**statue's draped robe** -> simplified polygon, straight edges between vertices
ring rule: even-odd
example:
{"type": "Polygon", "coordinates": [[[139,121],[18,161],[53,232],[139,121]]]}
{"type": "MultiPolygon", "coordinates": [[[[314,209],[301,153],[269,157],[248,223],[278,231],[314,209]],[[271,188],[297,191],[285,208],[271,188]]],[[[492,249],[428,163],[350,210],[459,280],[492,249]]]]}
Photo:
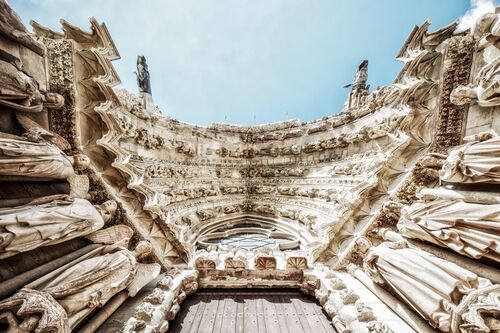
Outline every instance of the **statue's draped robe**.
{"type": "Polygon", "coordinates": [[[478,277],[477,275],[454,264],[434,256],[421,250],[409,248],[400,248],[399,244],[386,242],[371,250],[365,261],[365,270],[376,282],[390,286],[403,299],[434,326],[445,332],[449,332],[451,322],[450,315],[454,307],[459,304],[463,296],[480,287],[490,285],[489,281],[478,277]]]}
{"type": "Polygon", "coordinates": [[[7,103],[7,105],[11,103],[15,110],[17,103],[21,109],[28,111],[35,111],[37,112],[42,111],[41,96],[38,89],[39,89],[37,82],[11,64],[0,59],[0,101],[7,103]]]}
{"type": "Polygon", "coordinates": [[[70,326],[73,328],[95,308],[103,306],[110,298],[130,285],[134,278],[137,268],[137,263],[133,254],[129,251],[125,249],[120,249],[119,251],[84,260],[68,269],[44,286],[41,290],[48,293],[65,309],[68,315],[70,326]]]}
{"type": "Polygon", "coordinates": [[[486,64],[480,71],[477,76],[480,78],[479,83],[477,89],[476,87],[478,98],[478,105],[485,107],[494,107],[500,104],[500,57],[497,57],[486,64]]]}
{"type": "Polygon", "coordinates": [[[22,139],[4,138],[0,137],[0,175],[45,179],[66,179],[74,175],[74,170],[70,158],[66,155],[55,145],[48,143],[40,143],[27,141],[22,139]]]}
{"type": "Polygon", "coordinates": [[[485,205],[446,200],[436,200],[427,203],[421,202],[416,203],[404,210],[398,224],[401,233],[408,237],[424,240],[450,249],[461,254],[477,259],[485,257],[500,262],[500,204],[485,205]]]}
{"type": "Polygon", "coordinates": [[[10,256],[20,252],[31,250],[40,246],[53,245],[97,230],[103,227],[104,223],[101,215],[96,208],[85,199],[74,198],[65,200],[55,200],[48,203],[37,205],[28,204],[21,206],[5,208],[0,208],[0,258],[10,256]],[[14,238],[6,246],[2,246],[2,241],[8,233],[12,234],[14,238]]]}
{"type": "Polygon", "coordinates": [[[500,136],[499,136],[480,142],[470,143],[451,152],[444,164],[441,173],[441,180],[453,183],[491,183],[500,184],[500,136]]]}

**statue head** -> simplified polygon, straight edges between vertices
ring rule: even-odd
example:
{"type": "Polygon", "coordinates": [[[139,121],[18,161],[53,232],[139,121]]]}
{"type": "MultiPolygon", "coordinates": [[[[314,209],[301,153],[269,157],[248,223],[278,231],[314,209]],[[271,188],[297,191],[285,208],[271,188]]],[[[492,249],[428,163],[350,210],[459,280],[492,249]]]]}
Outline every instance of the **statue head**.
{"type": "Polygon", "coordinates": [[[43,97],[43,103],[44,107],[51,109],[59,109],[63,107],[65,101],[63,96],[57,93],[49,92],[47,92],[43,97]]]}
{"type": "Polygon", "coordinates": [[[375,319],[375,317],[373,313],[373,309],[362,302],[358,300],[355,304],[356,312],[358,321],[367,322],[375,319]]]}
{"type": "Polygon", "coordinates": [[[87,155],[81,154],[75,154],[73,157],[74,167],[76,167],[78,169],[83,170],[87,169],[90,164],[90,160],[87,155]]]}
{"type": "Polygon", "coordinates": [[[152,252],[152,246],[150,242],[146,241],[140,241],[136,246],[133,252],[134,252],[134,256],[137,258],[140,258],[149,254],[152,252]]]}
{"type": "Polygon", "coordinates": [[[116,201],[112,200],[109,200],[100,205],[101,210],[101,214],[105,223],[110,221],[113,217],[118,207],[116,201]]]}
{"type": "Polygon", "coordinates": [[[459,86],[452,91],[450,95],[450,100],[453,104],[458,105],[464,105],[470,103],[474,100],[477,99],[477,94],[475,90],[471,87],[469,86],[459,86]]]}
{"type": "Polygon", "coordinates": [[[473,36],[479,38],[490,32],[491,26],[493,22],[494,22],[496,18],[496,14],[494,13],[485,13],[477,19],[472,32],[473,36]]]}

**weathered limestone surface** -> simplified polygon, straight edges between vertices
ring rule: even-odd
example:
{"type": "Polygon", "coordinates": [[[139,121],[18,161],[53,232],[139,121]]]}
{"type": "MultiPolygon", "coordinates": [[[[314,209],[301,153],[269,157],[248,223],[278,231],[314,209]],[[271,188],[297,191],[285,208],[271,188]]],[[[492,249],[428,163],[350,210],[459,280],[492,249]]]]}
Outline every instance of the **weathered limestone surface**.
{"type": "Polygon", "coordinates": [[[218,124],[205,127],[184,123],[163,115],[154,104],[146,57],[137,57],[138,94],[116,87],[121,82],[111,62],[121,57],[105,25],[92,18],[87,32],[61,19],[62,32],[53,31],[33,21],[31,34],[4,0],[0,0],[0,259],[0,295],[0,332],[93,332],[97,330],[152,333],[165,332],[188,295],[205,288],[296,288],[317,300],[338,332],[442,332],[463,333],[494,332],[500,329],[499,255],[500,155],[499,42],[500,13],[485,13],[470,31],[455,33],[457,22],[430,32],[430,20],[414,27],[396,57],[404,65],[393,84],[370,91],[367,59],[359,65],[342,111],[308,123],[296,120],[253,126],[218,124]],[[160,275],[160,268],[164,274],[140,294],[140,289],[160,275]]]}

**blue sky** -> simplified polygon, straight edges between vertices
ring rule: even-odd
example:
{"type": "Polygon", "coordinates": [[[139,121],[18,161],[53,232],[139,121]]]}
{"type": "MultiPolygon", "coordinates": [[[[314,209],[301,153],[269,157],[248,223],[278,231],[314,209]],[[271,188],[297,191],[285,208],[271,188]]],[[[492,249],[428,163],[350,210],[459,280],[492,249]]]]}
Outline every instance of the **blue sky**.
{"type": "Polygon", "coordinates": [[[373,91],[377,86],[390,84],[402,67],[394,58],[413,26],[421,23],[427,18],[432,20],[431,30],[437,29],[461,17],[475,4],[492,5],[490,0],[447,0],[165,0],[161,1],[105,0],[9,0],[10,5],[16,10],[27,26],[30,19],[56,30],[60,30],[59,19],[62,18],[85,29],[89,28],[89,18],[93,16],[100,22],[105,22],[121,54],[121,59],[113,62],[122,80],[121,86],[136,92],[135,69],[137,54],[146,55],[151,75],[153,97],[163,113],[183,121],[204,125],[216,122],[243,124],[257,124],[295,118],[306,121],[337,113],[341,110],[348,91],[341,86],[352,81],[357,65],[364,59],[369,59],[369,81],[373,91]]]}

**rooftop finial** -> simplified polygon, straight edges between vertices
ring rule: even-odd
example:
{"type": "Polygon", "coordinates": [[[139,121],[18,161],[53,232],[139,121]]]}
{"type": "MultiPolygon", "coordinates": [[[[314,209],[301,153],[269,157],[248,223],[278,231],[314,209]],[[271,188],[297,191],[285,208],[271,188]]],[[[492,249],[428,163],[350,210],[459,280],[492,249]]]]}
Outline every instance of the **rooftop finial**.
{"type": "Polygon", "coordinates": [[[347,103],[347,108],[349,109],[358,105],[362,102],[363,97],[367,95],[369,91],[370,86],[366,84],[368,77],[368,60],[363,60],[359,66],[357,71],[353,82],[344,86],[344,88],[352,87],[351,93],[349,95],[347,103]]]}
{"type": "Polygon", "coordinates": [[[146,62],[146,58],[142,55],[139,55],[137,59],[137,80],[140,92],[151,94],[150,73],[149,75],[148,67],[146,62]]]}

